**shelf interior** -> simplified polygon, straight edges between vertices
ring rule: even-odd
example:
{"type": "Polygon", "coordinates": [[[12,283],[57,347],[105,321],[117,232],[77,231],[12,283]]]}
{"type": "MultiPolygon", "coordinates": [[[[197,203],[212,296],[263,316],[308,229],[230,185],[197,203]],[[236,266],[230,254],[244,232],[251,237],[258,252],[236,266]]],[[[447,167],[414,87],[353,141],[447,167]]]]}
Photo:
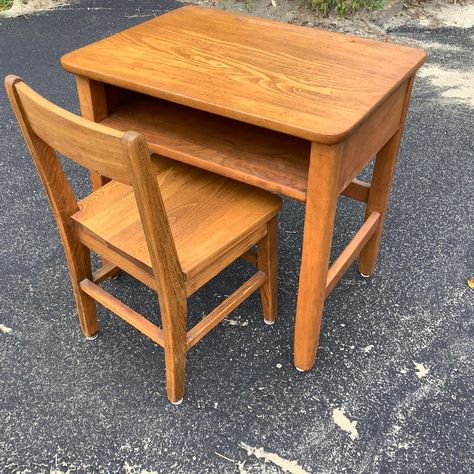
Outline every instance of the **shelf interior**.
{"type": "Polygon", "coordinates": [[[133,130],[144,135],[151,151],[216,173],[303,201],[306,197],[307,180],[310,152],[310,142],[269,130],[218,116],[192,108],[139,94],[132,93],[112,109],[109,116],[100,123],[122,131],[133,130]]]}

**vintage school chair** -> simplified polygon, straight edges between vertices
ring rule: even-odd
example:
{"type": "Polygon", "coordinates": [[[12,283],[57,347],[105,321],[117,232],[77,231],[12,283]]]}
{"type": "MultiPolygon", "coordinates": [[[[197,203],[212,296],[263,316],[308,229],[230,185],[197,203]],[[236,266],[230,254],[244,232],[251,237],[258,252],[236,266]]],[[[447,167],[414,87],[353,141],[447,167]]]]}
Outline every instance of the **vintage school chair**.
{"type": "Polygon", "coordinates": [[[185,361],[187,351],[253,292],[260,287],[265,322],[272,324],[276,318],[277,290],[277,216],[282,204],[279,197],[253,187],[156,155],[151,156],[144,137],[132,131],[123,133],[84,119],[58,107],[37,94],[18,77],[10,75],[5,80],[7,93],[52,207],[66,255],[81,328],[87,338],[97,334],[96,301],[112,311],[163,347],[165,352],[167,394],[171,403],[180,404],[184,395],[185,361]],[[187,298],[236,259],[243,256],[258,266],[257,272],[236,291],[192,328],[187,329],[187,298]],[[119,268],[157,291],[161,315],[162,329],[157,326],[99,287],[99,283],[115,273],[119,268]],[[85,167],[112,180],[83,199],[77,202],[55,151],[85,167]],[[103,267],[94,273],[91,269],[90,249],[106,259],[103,267]],[[254,245],[258,248],[256,253],[251,250],[254,245]]]}

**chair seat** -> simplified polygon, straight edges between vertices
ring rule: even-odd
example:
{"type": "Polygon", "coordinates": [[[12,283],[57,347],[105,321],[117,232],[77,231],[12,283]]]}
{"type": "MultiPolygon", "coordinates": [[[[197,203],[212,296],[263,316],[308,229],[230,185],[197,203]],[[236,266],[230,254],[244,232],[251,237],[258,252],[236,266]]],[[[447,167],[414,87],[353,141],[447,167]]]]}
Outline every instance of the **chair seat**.
{"type": "MultiPolygon", "coordinates": [[[[280,211],[282,201],[278,196],[242,183],[153,154],[153,167],[156,173],[182,270],[187,278],[192,278],[215,261],[224,260],[213,273],[217,274],[221,269],[237,258],[266,234],[266,222],[280,211]],[[254,233],[254,241],[248,239],[254,233]]],[[[151,263],[132,187],[112,181],[78,202],[80,210],[71,217],[79,226],[80,232],[87,234],[147,271],[151,273],[151,263]]]]}

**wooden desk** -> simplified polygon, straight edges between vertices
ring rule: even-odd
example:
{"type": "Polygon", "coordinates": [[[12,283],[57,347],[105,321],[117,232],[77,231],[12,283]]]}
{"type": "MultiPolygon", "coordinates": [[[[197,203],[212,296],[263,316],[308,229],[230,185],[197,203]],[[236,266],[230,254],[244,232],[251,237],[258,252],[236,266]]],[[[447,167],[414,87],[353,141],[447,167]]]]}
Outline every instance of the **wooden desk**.
{"type": "MultiPolygon", "coordinates": [[[[147,137],[151,151],[306,202],[304,237],[295,328],[295,366],[301,370],[308,370],[314,365],[325,298],[358,255],[360,272],[369,276],[374,270],[397,156],[415,73],[425,60],[425,53],[421,50],[188,5],[68,54],[61,59],[63,67],[77,76],[78,91],[83,116],[122,130],[135,130],[147,137]],[[367,203],[365,222],[345,249],[329,269],[329,261],[337,199],[341,193],[367,203]],[[375,155],[376,161],[371,185],[354,179],[375,155]]],[[[100,186],[101,178],[94,175],[93,186],[100,186]]]]}

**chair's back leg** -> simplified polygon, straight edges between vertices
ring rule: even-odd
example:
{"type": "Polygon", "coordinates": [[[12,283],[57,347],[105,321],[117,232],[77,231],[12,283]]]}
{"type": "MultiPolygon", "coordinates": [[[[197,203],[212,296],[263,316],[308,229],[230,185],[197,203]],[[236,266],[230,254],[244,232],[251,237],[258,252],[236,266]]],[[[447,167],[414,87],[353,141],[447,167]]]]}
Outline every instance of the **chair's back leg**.
{"type": "Polygon", "coordinates": [[[184,396],[185,386],[186,355],[187,349],[186,339],[187,331],[186,323],[187,319],[187,301],[185,296],[179,302],[176,298],[172,301],[162,301],[169,299],[166,295],[162,298],[159,298],[160,304],[161,315],[163,326],[167,394],[168,398],[173,404],[180,404],[184,396]]]}
{"type": "Polygon", "coordinates": [[[74,293],[81,330],[86,337],[93,337],[98,331],[98,323],[96,315],[96,301],[81,290],[79,284],[85,278],[92,279],[90,252],[80,241],[72,225],[70,216],[78,210],[77,203],[61,166],[53,150],[33,136],[32,141],[36,147],[32,153],[42,181],[45,187],[57,224],[64,250],[69,270],[72,288],[74,293]],[[42,166],[38,166],[37,153],[42,156],[42,166]]]}
{"type": "Polygon", "coordinates": [[[53,149],[34,132],[29,121],[25,117],[25,112],[15,86],[23,82],[20,78],[13,76],[8,76],[5,81],[7,93],[39,174],[41,180],[44,186],[56,221],[68,264],[73,291],[75,296],[79,319],[81,328],[86,337],[94,336],[98,330],[98,322],[96,316],[96,304],[94,300],[80,289],[79,283],[85,278],[91,279],[92,275],[89,250],[80,242],[69,217],[78,211],[78,206],[73,192],[66,177],[63,169],[53,149]]]}
{"type": "Polygon", "coordinates": [[[92,278],[90,255],[89,249],[82,245],[79,241],[73,242],[69,238],[68,249],[65,244],[66,255],[70,273],[71,281],[76,303],[81,330],[86,337],[92,337],[97,333],[99,328],[96,313],[96,301],[91,297],[82,291],[79,285],[82,280],[92,278]]]}
{"type": "Polygon", "coordinates": [[[273,324],[277,316],[277,288],[278,284],[277,280],[278,268],[278,217],[276,216],[267,223],[267,235],[257,244],[257,263],[258,269],[265,273],[267,277],[266,281],[262,286],[260,290],[264,317],[264,321],[268,324],[273,324]]]}

